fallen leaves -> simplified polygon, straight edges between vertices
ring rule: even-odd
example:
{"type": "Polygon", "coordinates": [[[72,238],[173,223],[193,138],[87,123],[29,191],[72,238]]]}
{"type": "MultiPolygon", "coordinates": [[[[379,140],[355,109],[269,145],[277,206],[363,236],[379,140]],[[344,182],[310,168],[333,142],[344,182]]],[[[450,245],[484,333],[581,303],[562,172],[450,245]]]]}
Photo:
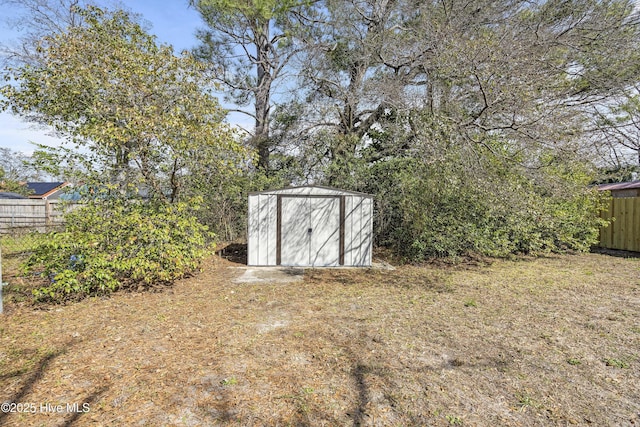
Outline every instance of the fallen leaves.
{"type": "Polygon", "coordinates": [[[0,401],[10,401],[90,404],[90,412],[15,414],[0,414],[0,423],[7,425],[60,425],[72,421],[76,425],[243,425],[288,424],[329,425],[449,425],[451,419],[472,425],[553,425],[570,423],[602,425],[638,423],[640,371],[636,354],[640,347],[638,289],[632,279],[637,276],[639,261],[597,255],[583,255],[514,262],[498,261],[491,265],[470,268],[400,267],[393,271],[350,269],[307,270],[304,281],[290,284],[233,283],[242,272],[234,264],[216,259],[200,275],[178,282],[173,288],[153,293],[120,293],[45,310],[16,305],[2,320],[0,336],[0,401]],[[603,360],[625,361],[625,369],[603,360]],[[470,300],[477,302],[472,310],[464,304],[470,300]],[[567,360],[580,360],[573,366],[567,360]]]}

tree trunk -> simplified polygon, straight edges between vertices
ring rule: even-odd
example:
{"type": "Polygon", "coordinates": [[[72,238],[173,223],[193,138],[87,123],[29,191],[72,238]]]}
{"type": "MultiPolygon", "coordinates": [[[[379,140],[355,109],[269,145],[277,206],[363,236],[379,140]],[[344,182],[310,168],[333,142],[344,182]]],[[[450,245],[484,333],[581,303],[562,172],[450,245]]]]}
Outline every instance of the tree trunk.
{"type": "Polygon", "coordinates": [[[256,36],[257,60],[256,68],[257,76],[257,85],[255,91],[255,126],[254,135],[252,139],[252,144],[256,149],[258,153],[258,167],[265,171],[269,171],[269,160],[271,144],[269,128],[270,110],[270,92],[273,79],[271,70],[272,66],[269,60],[270,46],[268,38],[269,36],[269,23],[268,21],[263,24],[259,34],[256,36]]]}

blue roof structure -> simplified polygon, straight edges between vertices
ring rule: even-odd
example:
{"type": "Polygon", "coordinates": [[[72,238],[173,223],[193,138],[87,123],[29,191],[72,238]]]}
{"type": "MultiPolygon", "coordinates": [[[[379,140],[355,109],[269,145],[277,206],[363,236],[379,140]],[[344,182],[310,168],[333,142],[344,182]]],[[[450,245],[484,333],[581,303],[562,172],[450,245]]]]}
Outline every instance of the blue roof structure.
{"type": "Polygon", "coordinates": [[[26,199],[28,198],[20,194],[12,192],[0,192],[0,199],[26,199]]]}
{"type": "Polygon", "coordinates": [[[66,183],[64,182],[27,182],[27,187],[34,192],[29,195],[32,196],[42,196],[52,191],[66,183]]]}

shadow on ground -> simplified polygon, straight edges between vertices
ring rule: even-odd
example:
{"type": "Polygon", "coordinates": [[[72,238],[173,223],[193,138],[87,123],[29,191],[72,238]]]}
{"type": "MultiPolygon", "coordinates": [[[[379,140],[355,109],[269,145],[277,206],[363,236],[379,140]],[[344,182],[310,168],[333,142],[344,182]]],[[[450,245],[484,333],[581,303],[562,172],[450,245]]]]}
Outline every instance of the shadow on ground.
{"type": "Polygon", "coordinates": [[[231,243],[216,251],[217,255],[231,262],[247,265],[247,244],[243,243],[231,243]]]}
{"type": "Polygon", "coordinates": [[[623,250],[612,249],[596,247],[591,249],[591,252],[594,253],[612,256],[622,258],[640,258],[640,252],[636,252],[623,250]]]}
{"type": "MultiPolygon", "coordinates": [[[[42,356],[35,364],[29,373],[21,374],[17,374],[14,376],[25,375],[22,385],[10,396],[3,401],[7,403],[19,405],[24,404],[23,402],[28,401],[28,397],[38,385],[54,360],[63,355],[69,352],[69,350],[77,344],[77,341],[72,339],[63,344],[61,347],[42,356]]],[[[106,385],[102,385],[93,390],[89,390],[87,396],[82,401],[83,404],[91,406],[110,388],[106,385]]],[[[88,410],[83,406],[79,406],[77,412],[70,412],[68,416],[64,419],[61,425],[66,427],[74,424],[88,410]]],[[[14,413],[10,411],[2,411],[0,414],[0,425],[6,424],[14,413]]],[[[33,411],[38,411],[39,407],[33,407],[33,411]]]]}

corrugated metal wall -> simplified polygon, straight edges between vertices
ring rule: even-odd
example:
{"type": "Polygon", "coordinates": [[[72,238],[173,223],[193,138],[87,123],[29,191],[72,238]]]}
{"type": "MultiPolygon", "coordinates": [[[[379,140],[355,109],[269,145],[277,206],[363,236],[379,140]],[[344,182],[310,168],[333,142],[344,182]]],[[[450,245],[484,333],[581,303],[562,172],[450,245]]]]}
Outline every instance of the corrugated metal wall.
{"type": "Polygon", "coordinates": [[[607,212],[602,212],[601,217],[607,219],[616,219],[607,227],[603,227],[600,231],[600,246],[604,248],[634,251],[640,252],[640,197],[634,197],[632,198],[612,198],[607,212]]]}
{"type": "Polygon", "coordinates": [[[372,199],[358,196],[346,196],[345,201],[346,214],[345,221],[345,265],[354,266],[367,266],[371,265],[372,249],[372,232],[373,228],[372,207],[372,199]]]}
{"type": "Polygon", "coordinates": [[[285,189],[251,194],[249,198],[248,227],[248,264],[258,266],[274,265],[357,266],[370,266],[372,257],[373,209],[372,198],[367,195],[327,188],[310,186],[285,189]],[[344,224],[340,224],[339,218],[344,216],[344,224]],[[342,250],[343,257],[339,257],[342,250]]]}
{"type": "Polygon", "coordinates": [[[276,265],[276,239],[277,217],[277,196],[272,194],[259,194],[249,196],[248,225],[248,265],[276,265]]]}

